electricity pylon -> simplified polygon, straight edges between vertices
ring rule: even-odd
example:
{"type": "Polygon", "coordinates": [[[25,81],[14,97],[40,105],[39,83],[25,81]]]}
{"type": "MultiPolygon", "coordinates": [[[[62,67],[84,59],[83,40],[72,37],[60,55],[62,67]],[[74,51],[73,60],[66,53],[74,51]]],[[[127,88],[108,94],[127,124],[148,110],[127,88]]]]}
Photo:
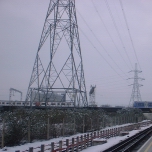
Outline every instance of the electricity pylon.
{"type": "Polygon", "coordinates": [[[138,70],[137,65],[137,63],[135,63],[135,70],[130,71],[130,72],[134,72],[134,78],[128,78],[130,79],[134,79],[134,83],[129,86],[133,85],[132,92],[129,104],[129,106],[132,106],[135,101],[139,101],[137,102],[142,101],[141,95],[140,92],[139,87],[143,86],[143,85],[138,83],[138,80],[145,80],[145,79],[138,77],[138,73],[141,73],[143,71],[138,70]]]}
{"type": "Polygon", "coordinates": [[[45,106],[47,106],[48,102],[53,101],[60,101],[73,102],[74,106],[79,107],[88,105],[87,100],[85,81],[84,74],[82,57],[79,37],[77,19],[76,17],[75,0],[50,0],[50,2],[45,20],[45,21],[38,48],[29,85],[26,97],[26,101],[30,101],[31,105],[34,102],[45,102],[45,106]]]}

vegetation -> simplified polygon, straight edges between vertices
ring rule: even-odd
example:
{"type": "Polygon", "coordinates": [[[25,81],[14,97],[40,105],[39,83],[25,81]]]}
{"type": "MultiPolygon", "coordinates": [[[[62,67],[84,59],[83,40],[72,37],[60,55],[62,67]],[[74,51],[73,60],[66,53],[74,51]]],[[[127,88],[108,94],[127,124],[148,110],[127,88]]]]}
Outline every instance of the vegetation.
{"type": "Polygon", "coordinates": [[[37,140],[55,138],[61,136],[67,136],[72,135],[78,133],[91,132],[89,131],[99,130],[107,126],[118,125],[126,123],[131,123],[140,121],[144,118],[141,111],[138,109],[132,109],[126,108],[128,109],[123,109],[114,114],[109,114],[105,113],[102,109],[98,110],[83,109],[65,110],[54,109],[48,110],[38,110],[34,109],[30,110],[24,109],[19,109],[12,111],[5,112],[1,115],[1,119],[5,121],[3,121],[4,133],[4,140],[5,146],[10,146],[22,144],[24,142],[32,142],[33,140],[37,140]]]}

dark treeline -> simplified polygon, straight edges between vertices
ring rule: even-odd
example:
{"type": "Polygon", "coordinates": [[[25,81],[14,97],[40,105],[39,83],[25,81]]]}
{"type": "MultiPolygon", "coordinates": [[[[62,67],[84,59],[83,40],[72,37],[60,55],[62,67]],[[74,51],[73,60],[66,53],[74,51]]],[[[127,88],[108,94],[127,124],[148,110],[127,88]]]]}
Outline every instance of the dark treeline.
{"type": "Polygon", "coordinates": [[[78,133],[83,133],[101,129],[107,126],[119,125],[127,123],[132,123],[140,121],[144,119],[143,115],[141,111],[137,109],[130,109],[126,108],[128,109],[123,109],[119,111],[116,113],[112,113],[112,114],[104,112],[102,109],[98,110],[79,109],[71,110],[60,110],[56,109],[48,110],[35,110],[19,109],[12,111],[5,112],[1,114],[2,124],[2,136],[4,139],[4,145],[6,146],[10,146],[22,144],[26,142],[31,142],[34,140],[41,140],[55,138],[61,136],[67,136],[72,135],[78,133]]]}

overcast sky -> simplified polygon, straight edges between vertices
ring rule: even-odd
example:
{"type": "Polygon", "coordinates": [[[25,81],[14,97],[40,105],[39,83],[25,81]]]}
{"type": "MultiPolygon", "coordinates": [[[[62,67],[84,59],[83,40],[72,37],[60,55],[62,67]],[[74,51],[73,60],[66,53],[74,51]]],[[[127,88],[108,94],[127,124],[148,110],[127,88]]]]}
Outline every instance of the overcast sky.
{"type": "MultiPolygon", "coordinates": [[[[104,104],[117,105],[128,105],[133,87],[128,85],[133,83],[133,80],[126,80],[133,77],[135,73],[127,73],[133,69],[134,71],[135,63],[138,63],[138,68],[143,71],[139,76],[145,78],[145,81],[139,82],[145,86],[140,88],[141,95],[143,101],[152,101],[152,50],[152,0],[121,0],[122,6],[119,0],[76,0],[77,16],[83,61],[87,91],[88,93],[91,85],[96,85],[96,102],[100,105],[104,104]]],[[[49,0],[0,0],[0,100],[9,100],[9,89],[14,88],[23,92],[23,99],[25,99],[26,94],[36,54],[45,18],[49,3],[49,0]]],[[[17,92],[13,98],[14,100],[19,98],[17,92]]]]}

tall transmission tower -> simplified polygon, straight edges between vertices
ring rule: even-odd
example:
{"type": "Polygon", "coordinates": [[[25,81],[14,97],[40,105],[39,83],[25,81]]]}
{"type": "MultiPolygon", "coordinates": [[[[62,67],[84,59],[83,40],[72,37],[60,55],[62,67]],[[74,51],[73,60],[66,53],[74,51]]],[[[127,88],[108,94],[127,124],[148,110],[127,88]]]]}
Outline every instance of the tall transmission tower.
{"type": "Polygon", "coordinates": [[[82,57],[79,37],[77,20],[76,15],[75,0],[50,0],[50,2],[47,13],[39,44],[35,60],[31,77],[29,84],[27,93],[26,97],[26,101],[30,101],[31,105],[34,102],[45,102],[45,106],[47,106],[48,102],[55,101],[60,101],[73,102],[74,106],[79,107],[88,106],[87,99],[85,81],[84,74],[82,57]]]}
{"type": "Polygon", "coordinates": [[[138,83],[138,80],[145,80],[145,79],[138,77],[138,73],[141,73],[143,71],[138,70],[137,65],[137,63],[135,63],[135,70],[130,71],[130,72],[134,72],[134,78],[128,78],[130,79],[134,79],[134,83],[129,86],[133,85],[132,93],[131,96],[129,104],[130,107],[132,103],[132,106],[135,101],[136,101],[140,102],[138,101],[142,101],[141,95],[140,92],[139,87],[143,86],[143,85],[138,83]]]}

